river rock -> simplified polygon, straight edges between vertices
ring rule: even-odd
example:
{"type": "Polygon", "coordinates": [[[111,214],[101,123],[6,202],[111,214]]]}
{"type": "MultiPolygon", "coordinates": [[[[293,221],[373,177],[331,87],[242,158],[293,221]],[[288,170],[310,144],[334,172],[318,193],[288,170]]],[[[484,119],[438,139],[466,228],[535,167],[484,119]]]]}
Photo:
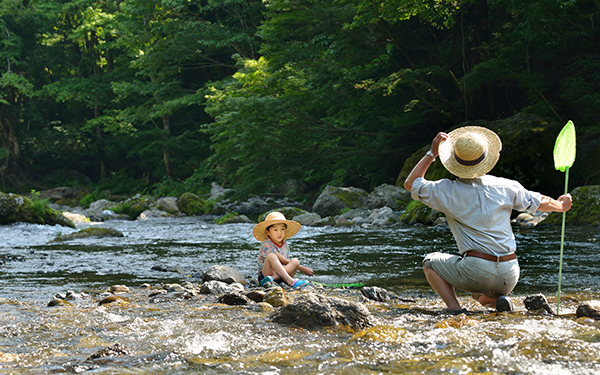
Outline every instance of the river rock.
{"type": "Polygon", "coordinates": [[[253,223],[246,215],[234,213],[234,214],[230,213],[225,215],[216,222],[219,224],[232,224],[249,223],[253,223]]]}
{"type": "Polygon", "coordinates": [[[219,295],[227,293],[231,293],[236,291],[236,289],[232,287],[228,284],[224,282],[215,280],[211,280],[203,283],[200,289],[200,293],[205,294],[217,294],[219,295]]]}
{"type": "Polygon", "coordinates": [[[333,216],[330,216],[323,218],[320,220],[313,223],[312,226],[318,227],[333,226],[336,224],[335,218],[333,216]]]}
{"type": "Polygon", "coordinates": [[[337,326],[349,326],[356,330],[368,327],[372,325],[372,316],[366,307],[359,303],[335,297],[328,297],[312,293],[307,293],[298,296],[291,302],[270,314],[268,318],[274,322],[308,328],[315,328],[337,326]]]}
{"type": "Polygon", "coordinates": [[[531,295],[526,297],[523,301],[525,308],[529,311],[544,311],[552,315],[555,315],[554,311],[551,308],[546,298],[543,294],[537,294],[535,295],[531,295]]]}
{"type": "Polygon", "coordinates": [[[95,201],[90,204],[89,210],[95,212],[100,213],[105,210],[110,210],[110,209],[118,206],[118,204],[114,202],[105,199],[101,199],[96,201],[95,201]]]}
{"type": "Polygon", "coordinates": [[[39,194],[39,199],[49,199],[53,201],[61,200],[75,197],[75,192],[72,188],[68,187],[58,187],[53,189],[40,191],[39,194]]]}
{"type": "Polygon", "coordinates": [[[62,213],[67,219],[71,220],[74,224],[85,223],[91,222],[90,218],[82,214],[74,213],[63,211],[62,213]]]}
{"type": "Polygon", "coordinates": [[[113,285],[109,288],[109,292],[114,293],[128,293],[130,292],[129,288],[125,285],[113,285]]]}
{"type": "Polygon", "coordinates": [[[383,184],[375,188],[368,196],[368,209],[375,209],[385,207],[389,207],[395,211],[400,211],[405,209],[406,207],[412,200],[410,193],[402,187],[387,184],[383,184]]]}
{"type": "Polygon", "coordinates": [[[87,358],[88,361],[94,360],[100,358],[112,356],[128,356],[134,354],[128,350],[125,346],[119,343],[117,343],[112,346],[103,348],[94,354],[87,358]]]}
{"type": "Polygon", "coordinates": [[[112,304],[115,303],[120,306],[125,306],[129,305],[129,302],[123,298],[119,296],[115,295],[110,295],[100,300],[98,303],[100,306],[108,304],[112,304]]]}
{"type": "Polygon", "coordinates": [[[153,209],[143,211],[137,218],[137,220],[150,220],[159,218],[172,217],[173,217],[173,215],[165,211],[160,210],[156,208],[151,208],[153,209]]]}
{"type": "Polygon", "coordinates": [[[385,225],[391,225],[396,223],[401,222],[400,218],[391,208],[386,206],[378,209],[373,209],[371,214],[367,219],[367,221],[370,221],[372,225],[378,226],[385,225]]]}
{"type": "Polygon", "coordinates": [[[232,267],[219,265],[214,265],[203,271],[202,280],[205,282],[214,280],[223,282],[229,284],[235,283],[246,284],[245,276],[240,272],[232,267]]]}
{"type": "Polygon", "coordinates": [[[176,215],[180,213],[177,203],[177,199],[173,197],[161,197],[163,198],[159,198],[156,202],[156,208],[159,210],[167,212],[173,215],[176,215]]]}
{"type": "Polygon", "coordinates": [[[57,298],[56,296],[52,298],[47,305],[48,307],[63,306],[72,307],[72,304],[69,302],[62,298],[57,298]]]}
{"type": "Polygon", "coordinates": [[[246,294],[246,297],[253,301],[258,303],[263,302],[266,292],[261,290],[255,290],[246,294]]]}
{"type": "MultiPolygon", "coordinates": [[[[600,186],[596,185],[594,186],[584,186],[575,188],[571,193],[573,200],[572,207],[566,214],[566,222],[570,225],[600,225],[600,186]]],[[[543,222],[543,224],[560,225],[562,222],[563,213],[551,212],[543,222]]]]}
{"type": "Polygon", "coordinates": [[[371,300],[373,300],[379,302],[387,302],[391,299],[389,295],[387,290],[379,287],[374,286],[376,287],[362,287],[360,290],[362,294],[362,295],[371,300]]]}
{"type": "Polygon", "coordinates": [[[594,306],[587,304],[586,304],[578,306],[576,311],[576,315],[578,318],[583,317],[587,317],[591,318],[595,320],[600,320],[600,307],[598,306],[594,306]]]}
{"type": "Polygon", "coordinates": [[[368,208],[368,193],[363,189],[352,187],[339,187],[327,186],[317,199],[313,205],[312,211],[318,214],[322,217],[333,216],[339,215],[344,208],[368,208]]]}
{"type": "Polygon", "coordinates": [[[49,243],[62,242],[76,239],[93,238],[99,238],[120,237],[124,237],[123,233],[115,229],[111,228],[105,228],[89,227],[76,232],[64,235],[59,235],[49,243]]]}
{"type": "Polygon", "coordinates": [[[298,215],[292,217],[292,220],[299,222],[301,225],[305,225],[309,226],[312,225],[321,220],[321,216],[316,213],[307,213],[309,212],[298,215]]]}
{"type": "Polygon", "coordinates": [[[237,292],[233,292],[231,293],[227,293],[222,295],[218,298],[218,302],[223,303],[229,305],[246,305],[251,303],[251,300],[244,295],[241,294],[237,292]]]}
{"type": "Polygon", "coordinates": [[[296,217],[300,215],[306,214],[308,213],[304,210],[300,208],[294,207],[282,207],[275,209],[265,212],[258,217],[257,222],[261,222],[265,220],[266,216],[272,212],[279,212],[283,214],[288,220],[292,218],[296,217]]]}
{"type": "Polygon", "coordinates": [[[57,225],[66,226],[71,228],[75,228],[74,222],[63,216],[61,212],[50,207],[42,201],[39,200],[33,201],[27,197],[14,194],[7,194],[0,191],[0,225],[4,224],[8,224],[16,222],[23,222],[36,224],[57,225]]]}
{"type": "Polygon", "coordinates": [[[288,300],[285,291],[280,286],[276,286],[267,290],[265,295],[263,301],[271,305],[276,307],[285,306],[288,302],[288,300]]]}

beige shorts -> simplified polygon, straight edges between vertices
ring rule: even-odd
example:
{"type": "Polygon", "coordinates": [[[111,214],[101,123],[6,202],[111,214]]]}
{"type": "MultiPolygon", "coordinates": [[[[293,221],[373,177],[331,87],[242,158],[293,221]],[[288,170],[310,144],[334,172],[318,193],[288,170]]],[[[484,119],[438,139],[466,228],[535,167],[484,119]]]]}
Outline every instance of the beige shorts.
{"type": "Polygon", "coordinates": [[[520,268],[517,259],[504,262],[496,262],[474,257],[465,257],[437,252],[426,255],[423,261],[424,267],[431,268],[443,279],[457,289],[467,292],[474,293],[480,293],[492,298],[496,298],[501,295],[507,295],[513,290],[517,283],[520,275],[520,268]]]}

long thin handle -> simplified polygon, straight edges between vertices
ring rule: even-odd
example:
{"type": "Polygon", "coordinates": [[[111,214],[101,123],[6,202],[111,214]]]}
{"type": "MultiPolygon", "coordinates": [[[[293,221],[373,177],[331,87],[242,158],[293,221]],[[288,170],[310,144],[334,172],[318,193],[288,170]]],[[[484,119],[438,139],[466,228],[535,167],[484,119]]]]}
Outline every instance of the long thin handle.
{"type": "MultiPolygon", "coordinates": [[[[566,212],[563,212],[562,225],[561,233],[560,256],[559,266],[558,283],[557,306],[557,315],[559,315],[560,301],[560,292],[561,288],[562,270],[563,256],[564,242],[565,232],[566,212]]],[[[567,167],[565,171],[565,195],[568,191],[568,178],[569,168],[567,167]]]]}

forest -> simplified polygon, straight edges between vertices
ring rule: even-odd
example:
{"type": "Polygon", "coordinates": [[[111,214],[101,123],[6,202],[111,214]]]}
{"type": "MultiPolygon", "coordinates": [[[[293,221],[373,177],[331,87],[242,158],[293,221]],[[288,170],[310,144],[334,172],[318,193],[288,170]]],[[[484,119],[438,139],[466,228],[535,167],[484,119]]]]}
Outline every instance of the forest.
{"type": "Polygon", "coordinates": [[[564,124],[570,119],[576,123],[578,144],[594,144],[600,137],[600,3],[596,0],[386,0],[0,0],[0,191],[25,192],[63,186],[83,186],[91,195],[144,193],[162,196],[179,196],[182,192],[207,193],[213,181],[234,191],[236,195],[278,194],[287,181],[301,181],[288,195],[318,191],[327,185],[360,187],[367,190],[384,183],[394,184],[406,159],[431,141],[435,134],[469,120],[498,120],[520,113],[535,114],[564,124]]]}

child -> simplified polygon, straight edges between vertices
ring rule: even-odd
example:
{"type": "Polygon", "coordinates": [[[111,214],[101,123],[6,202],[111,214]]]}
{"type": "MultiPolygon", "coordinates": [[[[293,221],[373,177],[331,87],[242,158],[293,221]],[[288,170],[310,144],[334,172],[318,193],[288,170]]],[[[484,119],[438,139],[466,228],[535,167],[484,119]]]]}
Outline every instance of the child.
{"type": "Polygon", "coordinates": [[[295,258],[289,259],[289,247],[286,240],[296,234],[301,228],[301,224],[295,221],[287,220],[283,214],[279,212],[270,212],[264,220],[253,228],[253,234],[256,239],[262,242],[258,257],[259,269],[259,273],[258,280],[262,286],[271,281],[283,281],[293,288],[299,288],[308,285],[309,281],[294,279],[293,277],[298,270],[309,276],[314,274],[313,270],[308,267],[301,266],[299,260],[295,258]]]}

